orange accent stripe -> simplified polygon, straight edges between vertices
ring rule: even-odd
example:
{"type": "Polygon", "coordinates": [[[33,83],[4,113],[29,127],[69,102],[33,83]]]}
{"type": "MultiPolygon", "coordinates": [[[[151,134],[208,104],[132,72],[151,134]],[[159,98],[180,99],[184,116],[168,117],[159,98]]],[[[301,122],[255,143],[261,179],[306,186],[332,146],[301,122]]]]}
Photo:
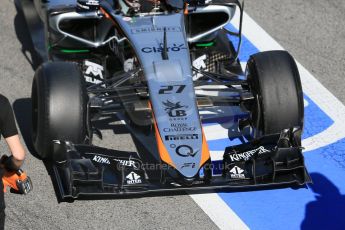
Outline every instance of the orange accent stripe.
{"type": "Polygon", "coordinates": [[[210,159],[210,154],[208,146],[205,135],[204,136],[204,132],[202,128],[202,150],[201,159],[199,167],[200,167],[210,159]]]}
{"type": "MultiPolygon", "coordinates": [[[[152,113],[153,117],[153,121],[155,130],[155,134],[157,145],[161,160],[175,168],[176,168],[162,140],[159,132],[154,114],[152,108],[150,101],[148,103],[149,108],[151,108],[152,113]]],[[[200,163],[199,167],[203,166],[210,158],[210,153],[204,132],[202,128],[202,150],[200,163]]]]}
{"type": "Polygon", "coordinates": [[[188,3],[185,3],[185,4],[184,8],[185,6],[184,11],[184,15],[188,15],[188,3]]]}
{"type": "Polygon", "coordinates": [[[112,19],[114,18],[110,17],[110,15],[101,7],[100,6],[100,11],[104,14],[106,18],[110,20],[116,25],[117,23],[112,19]]]}
{"type": "Polygon", "coordinates": [[[154,126],[155,132],[155,136],[157,144],[158,151],[160,156],[161,160],[173,167],[176,168],[162,140],[159,132],[154,114],[152,108],[150,101],[148,103],[149,108],[151,108],[153,119],[154,126]]]}

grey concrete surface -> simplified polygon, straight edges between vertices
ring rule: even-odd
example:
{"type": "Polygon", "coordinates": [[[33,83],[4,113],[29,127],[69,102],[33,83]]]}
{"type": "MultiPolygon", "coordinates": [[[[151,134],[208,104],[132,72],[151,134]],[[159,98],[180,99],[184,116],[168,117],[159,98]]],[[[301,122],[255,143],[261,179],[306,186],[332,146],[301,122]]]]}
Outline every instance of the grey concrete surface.
{"type": "MultiPolygon", "coordinates": [[[[6,229],[195,229],[214,229],[217,228],[188,195],[160,197],[151,197],[135,199],[89,200],[76,201],[72,203],[58,203],[53,187],[51,179],[43,163],[29,153],[24,168],[30,173],[35,187],[33,192],[25,197],[6,193],[7,210],[6,229]]],[[[246,11],[251,16],[270,34],[294,56],[337,97],[344,103],[345,101],[344,82],[345,62],[345,50],[344,46],[345,36],[345,2],[341,0],[246,0],[246,11]]],[[[0,92],[6,95],[14,105],[21,128],[27,143],[30,117],[29,113],[31,84],[34,71],[22,52],[20,40],[25,39],[25,31],[20,30],[22,21],[18,17],[12,0],[2,0],[0,10],[0,92]]],[[[125,147],[130,144],[127,134],[123,134],[114,145],[125,147]]],[[[0,146],[0,154],[5,153],[7,149],[2,139],[0,146]]]]}
{"type": "Polygon", "coordinates": [[[245,0],[245,11],[276,40],[286,49],[329,90],[340,100],[345,104],[345,1],[341,0],[245,0]]]}
{"type": "MultiPolygon", "coordinates": [[[[43,162],[34,157],[29,152],[24,167],[31,177],[34,185],[34,191],[27,196],[22,196],[6,193],[5,197],[7,206],[6,211],[6,229],[190,229],[194,228],[201,229],[216,229],[215,225],[188,195],[166,196],[128,199],[92,200],[78,200],[73,203],[58,203],[51,179],[43,162]]],[[[22,53],[21,43],[27,35],[23,28],[23,21],[18,17],[13,0],[2,0],[0,10],[0,92],[8,97],[13,104],[24,138],[29,147],[30,100],[31,86],[34,72],[31,66],[22,53]]],[[[105,145],[134,150],[128,134],[120,134],[115,138],[110,138],[112,130],[104,131],[105,145]]],[[[0,153],[4,154],[8,151],[2,138],[0,145],[0,153]]],[[[26,53],[30,58],[30,54],[26,53]]]]}

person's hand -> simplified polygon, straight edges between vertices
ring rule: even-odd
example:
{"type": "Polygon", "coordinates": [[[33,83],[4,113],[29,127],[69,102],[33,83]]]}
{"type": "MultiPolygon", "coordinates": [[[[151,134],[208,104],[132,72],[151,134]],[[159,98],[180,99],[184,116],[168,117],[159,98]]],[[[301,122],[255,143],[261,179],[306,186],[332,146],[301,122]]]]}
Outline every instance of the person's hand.
{"type": "MultiPolygon", "coordinates": [[[[13,166],[13,168],[17,168],[19,169],[23,163],[26,154],[22,144],[21,143],[19,136],[20,135],[13,135],[13,136],[5,138],[6,141],[12,154],[11,159],[11,161],[8,160],[7,164],[13,166]]],[[[3,159],[4,161],[6,157],[9,157],[7,156],[3,159]]],[[[0,161],[1,163],[1,159],[0,161]]]]}
{"type": "Polygon", "coordinates": [[[21,166],[23,161],[15,159],[11,154],[11,156],[3,155],[0,160],[0,163],[1,167],[2,167],[8,171],[15,171],[15,172],[19,170],[21,166]]]}

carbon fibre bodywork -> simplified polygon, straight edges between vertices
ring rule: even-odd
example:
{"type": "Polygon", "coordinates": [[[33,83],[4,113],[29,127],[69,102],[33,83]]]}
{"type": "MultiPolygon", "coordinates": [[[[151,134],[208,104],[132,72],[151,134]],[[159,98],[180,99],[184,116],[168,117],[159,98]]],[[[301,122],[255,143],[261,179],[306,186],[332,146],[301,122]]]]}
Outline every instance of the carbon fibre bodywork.
{"type": "MultiPolygon", "coordinates": [[[[81,73],[85,76],[87,94],[86,125],[87,134],[83,143],[75,144],[68,140],[52,139],[52,152],[44,155],[50,155],[56,179],[62,198],[75,198],[86,195],[112,195],[139,194],[156,191],[189,190],[197,190],[215,188],[245,188],[284,185],[303,185],[311,181],[304,165],[301,144],[301,137],[303,117],[298,117],[301,122],[290,127],[281,127],[275,132],[268,135],[261,135],[257,132],[245,133],[246,128],[256,129],[253,118],[260,120],[260,116],[252,115],[253,111],[260,114],[259,98],[252,91],[246,75],[242,70],[238,58],[238,54],[241,41],[241,24],[238,32],[231,32],[224,28],[231,20],[235,13],[236,7],[240,9],[240,25],[242,20],[243,6],[236,0],[231,0],[227,2],[195,3],[179,8],[173,8],[166,3],[154,7],[148,12],[136,11],[121,1],[100,1],[98,10],[87,11],[78,9],[76,0],[57,0],[45,2],[38,0],[25,0],[21,2],[36,51],[44,61],[62,61],[78,63],[81,73]],[[202,126],[201,108],[213,108],[218,106],[235,106],[245,114],[244,118],[238,121],[237,128],[243,137],[243,144],[225,148],[222,161],[213,162],[210,153],[202,126]],[[93,146],[92,138],[95,134],[101,137],[101,133],[93,123],[103,116],[115,116],[124,118],[126,124],[134,135],[147,129],[149,138],[155,143],[154,147],[142,140],[143,145],[147,148],[149,154],[114,150],[93,146]],[[238,50],[228,40],[228,36],[234,36],[239,38],[238,50]],[[213,19],[206,22],[207,16],[213,19]]],[[[303,108],[303,104],[298,104],[299,108],[303,108]]]]}
{"type": "Polygon", "coordinates": [[[273,135],[261,138],[253,142],[237,146],[228,147],[224,153],[224,160],[207,164],[198,170],[198,175],[192,180],[188,180],[177,173],[175,168],[156,160],[141,156],[135,152],[124,152],[86,145],[74,145],[68,142],[55,142],[55,150],[61,153],[63,160],[55,159],[54,170],[57,179],[59,191],[63,198],[73,198],[104,195],[109,196],[138,195],[156,192],[183,191],[199,191],[214,189],[225,189],[225,191],[233,191],[244,189],[270,188],[288,186],[301,186],[312,181],[305,169],[303,157],[300,147],[278,147],[283,140],[282,135],[273,135]]]}

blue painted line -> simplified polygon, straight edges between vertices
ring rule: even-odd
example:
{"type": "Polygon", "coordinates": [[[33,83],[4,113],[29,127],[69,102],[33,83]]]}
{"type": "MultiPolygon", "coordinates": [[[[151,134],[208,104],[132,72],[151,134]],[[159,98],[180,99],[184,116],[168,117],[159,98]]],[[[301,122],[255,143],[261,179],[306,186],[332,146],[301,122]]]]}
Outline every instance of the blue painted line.
{"type": "Polygon", "coordinates": [[[304,125],[305,127],[303,135],[303,139],[310,137],[322,132],[323,131],[333,124],[333,120],[326,115],[312,100],[305,95],[304,94],[304,99],[308,102],[308,106],[306,107],[305,108],[305,116],[304,125]]]}
{"type": "Polygon", "coordinates": [[[269,190],[250,192],[228,193],[219,193],[220,197],[228,204],[251,229],[280,229],[284,230],[299,229],[344,229],[345,223],[345,182],[344,178],[345,172],[345,157],[342,151],[339,155],[342,161],[342,164],[336,164],[334,160],[329,158],[329,154],[334,154],[335,149],[345,149],[345,138],[335,144],[309,152],[305,154],[306,163],[314,183],[307,189],[294,190],[290,188],[274,190],[269,190]]]}
{"type": "Polygon", "coordinates": [[[228,116],[224,117],[218,118],[213,118],[202,120],[202,125],[205,126],[210,126],[220,124],[222,124],[233,121],[235,119],[234,116],[228,116]]]}
{"type": "MultiPolygon", "coordinates": [[[[258,191],[250,192],[218,193],[219,195],[251,229],[341,229],[345,229],[345,153],[345,138],[333,144],[308,152],[304,153],[307,167],[315,184],[308,186],[308,189],[301,189],[295,190],[291,188],[258,191]]],[[[304,139],[315,135],[322,132],[333,124],[333,120],[329,117],[309,98],[305,95],[308,105],[305,109],[305,127],[303,137],[304,139]]],[[[240,58],[241,61],[247,61],[250,55],[260,51],[248,40],[244,36],[240,58]]],[[[221,150],[230,145],[238,144],[238,140],[232,141],[224,139],[208,141],[211,150],[221,150]]],[[[236,47],[236,41],[231,36],[230,40],[232,40],[236,47]]]]}
{"type": "MultiPolygon", "coordinates": [[[[305,95],[304,97],[308,104],[305,108],[305,121],[304,119],[305,128],[303,134],[303,139],[310,137],[322,132],[333,124],[333,120],[326,115],[316,104],[305,95]]],[[[236,138],[232,140],[225,138],[214,140],[208,141],[209,149],[212,151],[221,151],[225,149],[225,147],[232,145],[236,145],[242,143],[240,139],[236,138]]],[[[203,123],[204,127],[217,124],[222,124],[226,122],[233,121],[235,125],[238,120],[247,116],[243,114],[244,115],[235,116],[224,118],[217,120],[213,119],[212,122],[210,119],[207,123],[203,123]]],[[[237,128],[234,129],[237,130],[237,128]]]]}
{"type": "MultiPolygon", "coordinates": [[[[239,58],[241,62],[245,62],[248,60],[249,60],[250,55],[251,55],[256,53],[260,51],[244,36],[242,36],[242,41],[241,48],[239,56],[239,58]]],[[[229,39],[233,44],[235,48],[236,49],[237,49],[239,40],[237,37],[228,35],[229,39]]],[[[225,28],[231,31],[237,32],[237,29],[233,26],[230,24],[228,24],[225,28]]]]}
{"type": "Polygon", "coordinates": [[[228,138],[223,138],[225,139],[220,139],[208,141],[208,146],[211,151],[224,151],[225,147],[230,146],[237,145],[245,143],[243,142],[238,138],[234,138],[236,139],[231,140],[228,138]]]}
{"type": "Polygon", "coordinates": [[[203,120],[202,121],[203,128],[204,127],[215,125],[219,125],[224,124],[230,122],[236,122],[240,119],[242,119],[248,117],[248,115],[247,113],[243,113],[241,114],[237,114],[229,116],[226,116],[218,118],[211,118],[203,120]]]}
{"type": "Polygon", "coordinates": [[[223,169],[224,169],[223,165],[223,161],[222,160],[218,160],[216,161],[212,161],[212,175],[222,175],[223,173],[223,169]]]}

